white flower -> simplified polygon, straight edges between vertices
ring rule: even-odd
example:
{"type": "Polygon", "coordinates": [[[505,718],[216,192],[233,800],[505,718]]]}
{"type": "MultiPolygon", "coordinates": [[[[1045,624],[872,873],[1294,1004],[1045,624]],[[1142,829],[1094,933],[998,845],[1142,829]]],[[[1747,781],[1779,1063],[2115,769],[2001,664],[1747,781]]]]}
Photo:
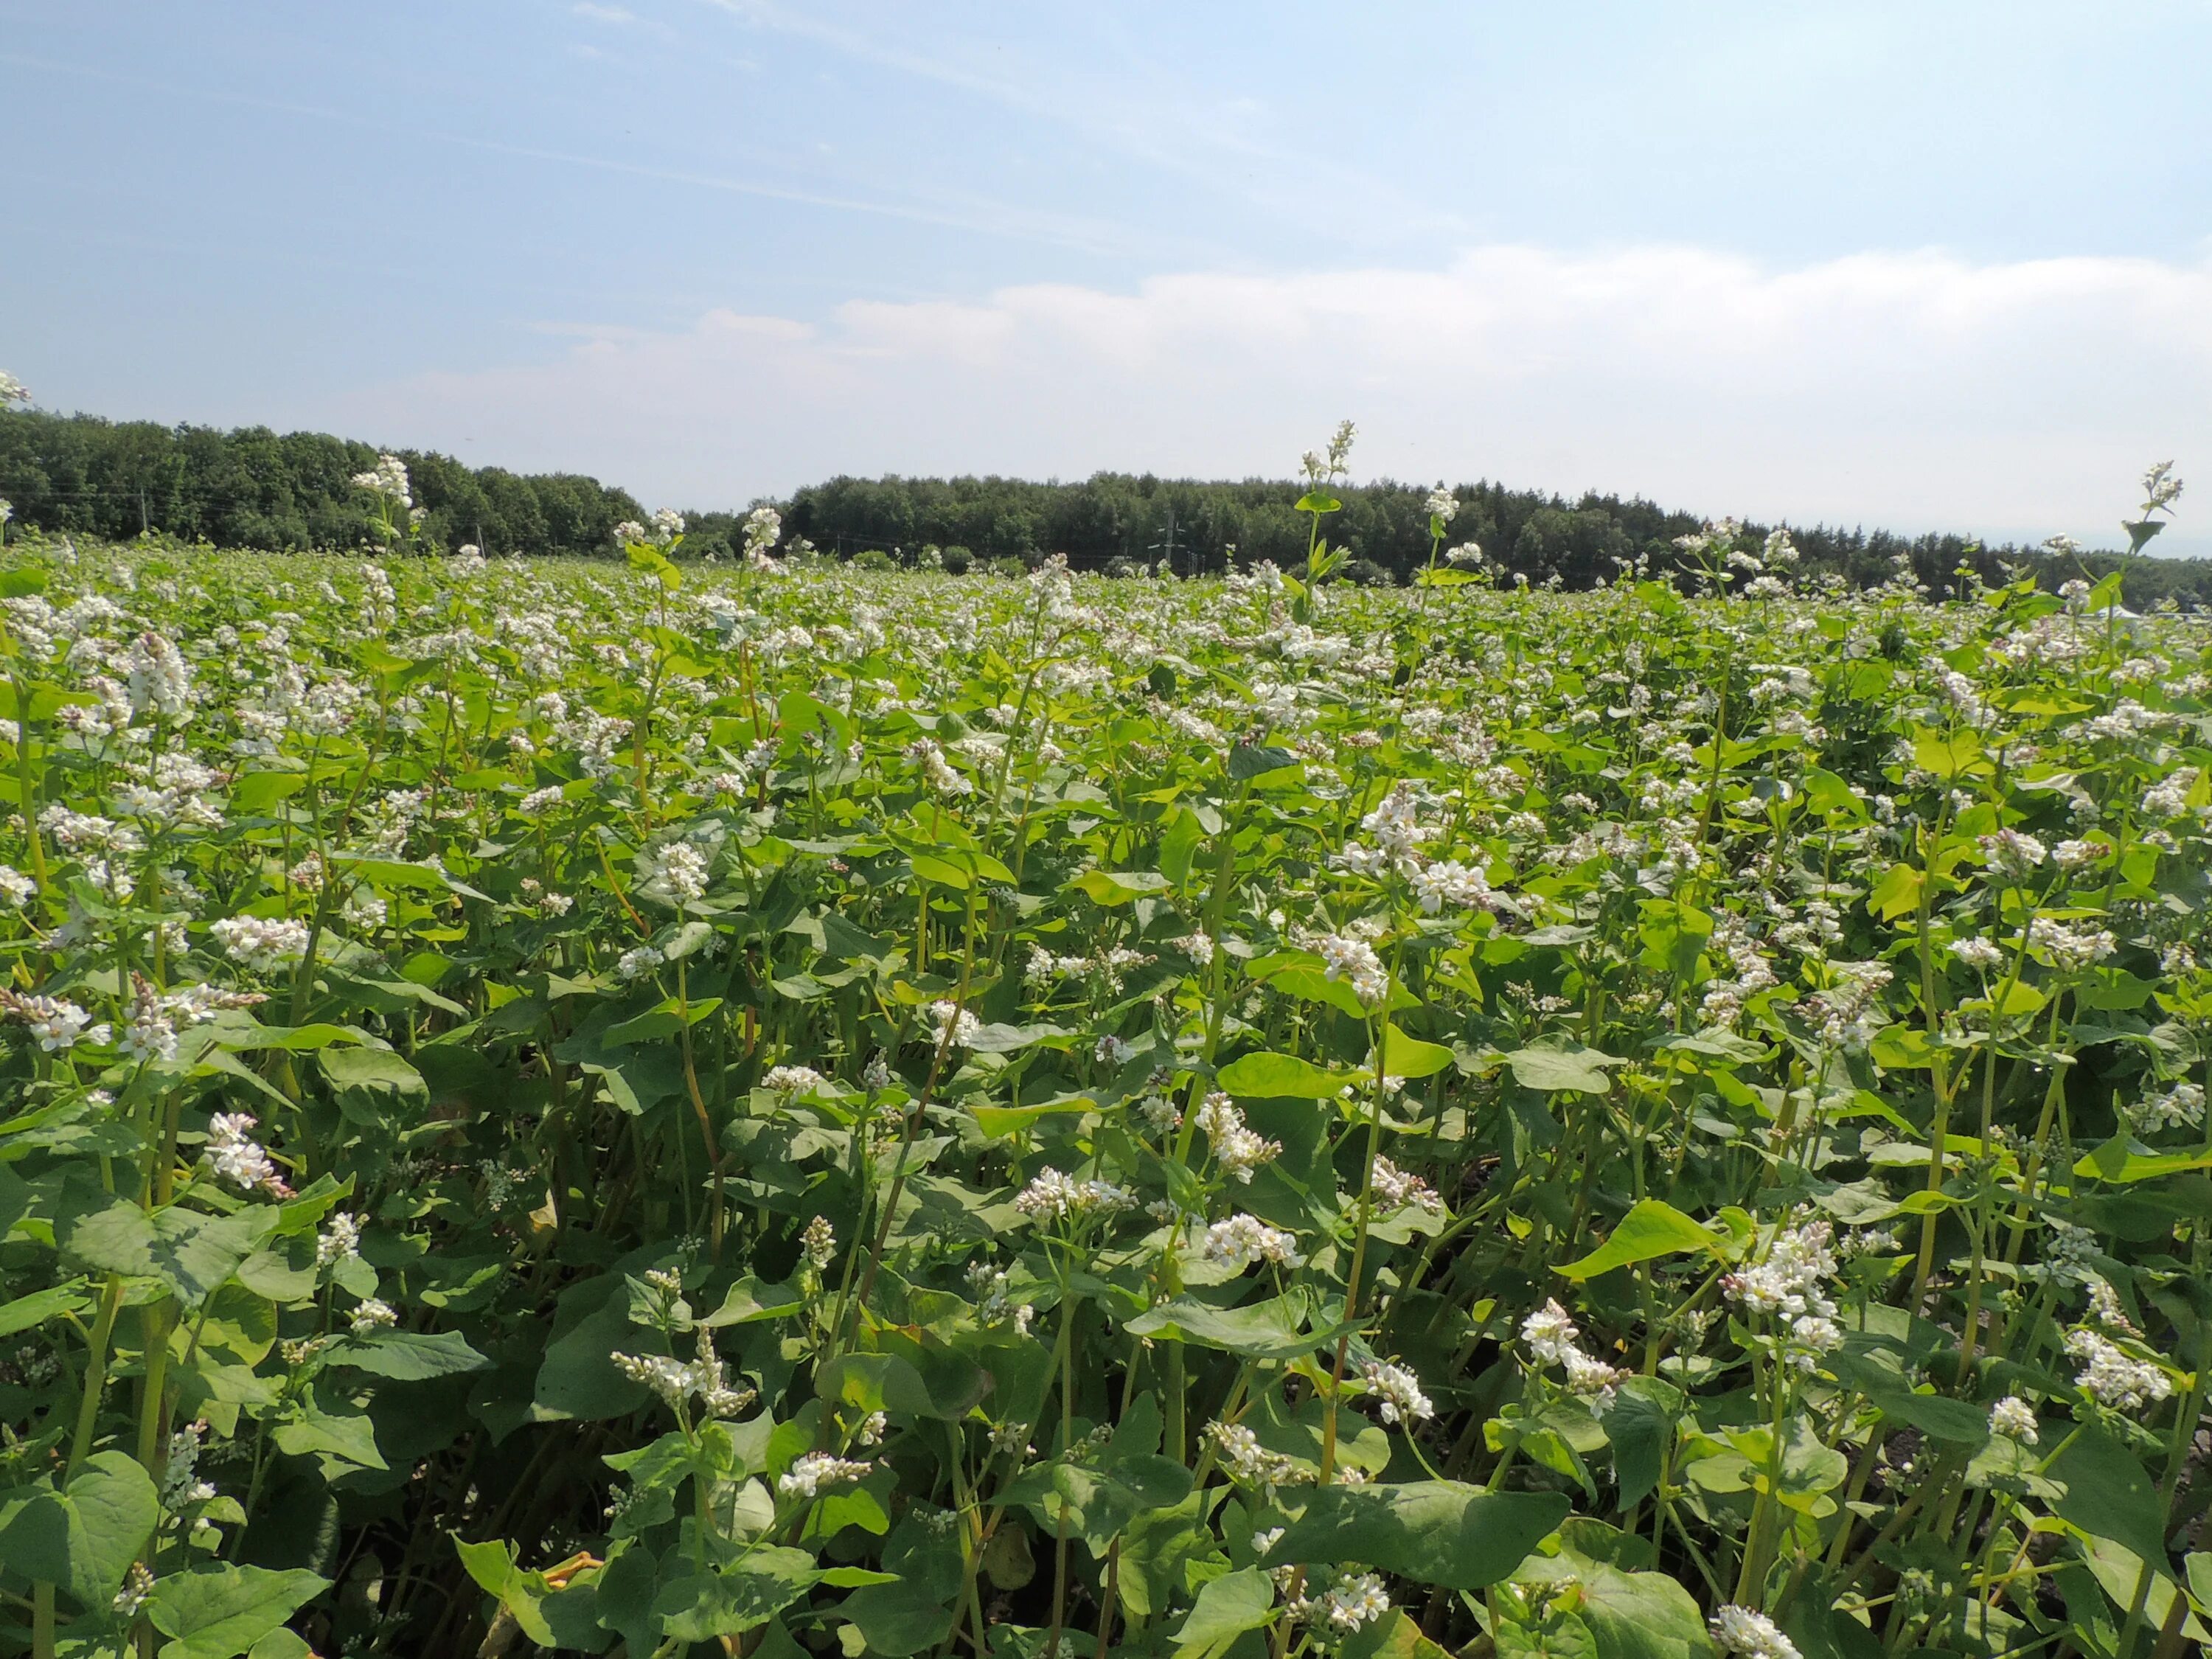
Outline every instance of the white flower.
{"type": "Polygon", "coordinates": [[[1432,1403],[1421,1389],[1413,1372],[1394,1364],[1371,1360],[1362,1363],[1361,1375],[1369,1389],[1379,1400],[1379,1414],[1386,1424],[1428,1419],[1433,1416],[1432,1403]]]}
{"type": "Polygon", "coordinates": [[[88,1012],[70,1000],[40,995],[25,995],[0,989],[0,1009],[24,1022],[43,1052],[67,1051],[81,1040],[98,1044],[108,1042],[112,1029],[106,1024],[92,1025],[88,1012]]]}
{"type": "Polygon", "coordinates": [[[713,1346],[711,1331],[702,1326],[697,1331],[697,1358],[690,1364],[665,1356],[613,1352],[610,1360],[623,1376],[652,1389],[673,1412],[696,1396],[708,1416],[720,1419],[733,1417],[754,1400],[757,1391],[747,1386],[731,1387],[726,1383],[723,1363],[713,1346]]]}
{"type": "Polygon", "coordinates": [[[210,925],[210,934],[229,958],[258,972],[270,973],[287,964],[304,959],[311,934],[307,924],[287,918],[263,918],[248,915],[222,919],[210,925]]]}
{"type": "Polygon", "coordinates": [[[1214,959],[1217,948],[1215,939],[1202,931],[1195,931],[1189,935],[1170,942],[1200,967],[1210,966],[1214,959]]]}
{"type": "Polygon", "coordinates": [[[35,894],[37,888],[35,882],[10,866],[0,863],[0,901],[20,908],[35,894]]]}
{"type": "Polygon", "coordinates": [[[2063,971],[2080,971],[2112,955],[2118,945],[2112,932],[2081,924],[2072,924],[2040,915],[2031,919],[2027,934],[2030,946],[2044,951],[2051,957],[2053,966],[2063,971]]]}
{"type": "Polygon", "coordinates": [[[1253,1170],[1281,1153],[1281,1143],[1264,1138],[1249,1129],[1242,1113],[1225,1093],[1216,1091],[1206,1096],[1195,1116],[1196,1127],[1206,1133],[1213,1156],[1225,1171],[1242,1183],[1249,1184],[1253,1170]]]}
{"type": "Polygon", "coordinates": [[[2130,1412],[2168,1398],[2173,1390],[2171,1380],[2159,1365],[2134,1358],[2101,1332],[2083,1326],[2068,1334],[2064,1346],[2069,1355],[2084,1363],[2075,1378],[2076,1384],[2096,1401],[2118,1411],[2130,1412]]]}
{"type": "Polygon", "coordinates": [[[251,1134],[257,1121],[250,1115],[243,1113],[217,1113],[211,1118],[203,1157],[213,1171],[221,1178],[242,1189],[280,1190],[282,1184],[273,1161],[251,1134]]]}
{"type": "Polygon", "coordinates": [[[1732,1603],[1723,1607],[1711,1618],[1710,1628],[1715,1643],[1728,1654],[1743,1656],[1743,1659],[1802,1659],[1800,1651],[1766,1614],[1732,1603]]]}
{"type": "Polygon", "coordinates": [[[350,1316],[350,1328],[356,1335],[396,1326],[398,1316],[391,1306],[380,1299],[373,1297],[362,1300],[353,1310],[350,1316]]]}
{"type": "Polygon", "coordinates": [[[948,1034],[952,1046],[969,1047],[981,1033],[981,1026],[976,1017],[950,1000],[938,1000],[928,1006],[936,1027],[932,1041],[941,1048],[946,1043],[948,1034]]]}
{"type": "Polygon", "coordinates": [[[1085,1218],[1099,1211],[1109,1212],[1134,1207],[1135,1194],[1115,1184],[1095,1179],[1079,1182],[1048,1166],[1030,1182],[1015,1200],[1017,1208],[1034,1219],[1055,1221],[1085,1218]]]}
{"type": "Polygon", "coordinates": [[[2160,1094],[2150,1096],[2124,1109],[2130,1123],[2139,1133],[2148,1134],[2168,1128],[2201,1127],[2205,1117],[2206,1093],[2201,1085],[2181,1080],[2160,1094]]]}
{"type": "Polygon", "coordinates": [[[1302,1593],[1285,1604],[1286,1612],[1294,1622],[1326,1624],[1333,1637],[1342,1637],[1388,1613],[1392,1607],[1382,1578],[1372,1572],[1340,1574],[1318,1593],[1302,1593]]]}
{"type": "Polygon", "coordinates": [[[1255,1260],[1292,1268],[1301,1265],[1304,1259],[1296,1248],[1296,1235],[1272,1226],[1247,1213],[1239,1212],[1209,1226],[1201,1250],[1207,1261],[1227,1264],[1240,1271],[1255,1260]]]}
{"type": "Polygon", "coordinates": [[[2034,836],[2008,827],[1978,837],[1978,844],[1990,868],[2003,875],[2016,878],[2030,872],[2049,856],[2045,844],[2034,836]]]}
{"type": "Polygon", "coordinates": [[[1996,1402],[1990,1408],[1989,1423],[1991,1434],[2033,1446],[2038,1443],[2039,1431],[2034,1410],[2018,1395],[2008,1395],[1996,1402]]]}
{"type": "Polygon", "coordinates": [[[1458,503],[1450,490],[1440,484],[1437,488],[1429,493],[1424,506],[1428,515],[1447,525],[1455,517],[1458,511],[1458,503]]]}
{"type": "Polygon", "coordinates": [[[1375,1197],[1391,1212],[1410,1205],[1431,1213],[1440,1213],[1444,1207],[1441,1198],[1425,1181],[1419,1176],[1399,1170],[1389,1158],[1378,1155],[1373,1162],[1370,1178],[1375,1197]]]}
{"type": "Polygon", "coordinates": [[[1968,938],[1954,941],[1950,947],[1953,956],[1968,967],[1984,972],[1999,967],[2004,960],[2004,951],[1995,942],[1981,938],[1968,938]]]}
{"type": "Polygon", "coordinates": [[[1528,1316],[1522,1324],[1522,1340],[1539,1363],[1561,1366],[1570,1391],[1588,1398],[1595,1410],[1603,1412],[1613,1404],[1617,1385],[1626,1374],[1582,1351],[1577,1345],[1579,1331],[1566,1311],[1553,1298],[1528,1316]]]}
{"type": "Polygon", "coordinates": [[[1378,1006],[1386,1000],[1389,989],[1388,972],[1372,947],[1364,940],[1347,936],[1327,936],[1319,940],[1316,947],[1326,964],[1326,978],[1347,981],[1360,1001],[1370,1007],[1378,1006]]]}
{"type": "Polygon", "coordinates": [[[635,980],[657,969],[665,961],[664,954],[653,945],[643,945],[623,952],[617,961],[617,974],[625,981],[635,980]]]}
{"type": "Polygon", "coordinates": [[[340,1212],[332,1214],[318,1237],[315,1255],[317,1268],[325,1268],[357,1255],[361,1231],[360,1219],[350,1213],[340,1212]]]}
{"type": "Polygon", "coordinates": [[[835,1258],[836,1243],[834,1226],[825,1217],[817,1215],[811,1219],[801,1233],[802,1256],[817,1273],[826,1269],[835,1258]]]}
{"type": "Polygon", "coordinates": [[[706,894],[710,866],[708,857],[690,842],[678,840],[667,843],[648,855],[645,866],[646,874],[637,890],[642,895],[678,908],[702,897],[706,894]]]}
{"type": "Polygon", "coordinates": [[[822,1073],[805,1066],[781,1065],[770,1069],[762,1079],[761,1086],[773,1092],[794,1095],[808,1093],[823,1086],[827,1080],[822,1073]]]}
{"type": "Polygon", "coordinates": [[[850,1483],[865,1479],[875,1468],[872,1462],[842,1459],[830,1453],[816,1451],[802,1455],[776,1481],[780,1495],[811,1500],[817,1497],[823,1487],[850,1483]]]}
{"type": "Polygon", "coordinates": [[[1217,1422],[1210,1424],[1206,1431],[1215,1441],[1221,1468],[1232,1481],[1243,1486],[1279,1486],[1298,1482],[1301,1472],[1294,1460],[1262,1447],[1253,1431],[1243,1425],[1217,1422]]]}

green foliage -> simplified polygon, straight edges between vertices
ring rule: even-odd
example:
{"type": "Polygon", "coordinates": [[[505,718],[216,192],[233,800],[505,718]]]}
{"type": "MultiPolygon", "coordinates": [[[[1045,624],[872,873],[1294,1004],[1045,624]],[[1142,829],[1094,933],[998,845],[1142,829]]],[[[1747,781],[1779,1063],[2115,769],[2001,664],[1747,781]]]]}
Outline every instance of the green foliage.
{"type": "MultiPolygon", "coordinates": [[[[884,489],[870,503],[928,502],[891,544],[963,538],[1005,580],[738,556],[779,525],[626,527],[620,558],[483,564],[11,543],[0,572],[0,1645],[42,1656],[132,1650],[182,1659],[509,1651],[1001,1656],[1711,1659],[1720,1652],[2172,1655],[2206,1640],[2201,1424],[2212,1351],[2206,909],[2212,873],[2212,652],[2185,621],[2130,618],[2022,580],[1939,604],[1903,585],[1825,593],[1726,526],[1697,532],[1681,569],[1583,593],[1518,591],[1444,543],[1480,534],[1564,572],[1644,533],[1627,509],[1347,486],[1342,433],[1291,495],[1252,485],[1247,518],[1157,482],[1093,529],[1136,543],[1172,507],[1180,560],[1230,527],[1277,564],[1226,580],[1085,580],[1040,559],[1088,497],[884,489]],[[1430,579],[1402,591],[1351,580],[1401,517],[1430,579]]],[[[348,509],[402,546],[420,539],[390,492],[348,509]]]]}

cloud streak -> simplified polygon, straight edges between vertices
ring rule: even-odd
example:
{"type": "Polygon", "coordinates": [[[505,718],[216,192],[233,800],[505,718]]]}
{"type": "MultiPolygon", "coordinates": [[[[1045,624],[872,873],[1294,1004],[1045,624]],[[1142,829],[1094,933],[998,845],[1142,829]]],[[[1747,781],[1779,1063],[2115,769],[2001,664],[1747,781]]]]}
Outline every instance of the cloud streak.
{"type": "MultiPolygon", "coordinates": [[[[340,413],[394,441],[457,443],[484,460],[589,469],[658,500],[721,505],[835,473],[986,471],[1073,477],[1106,467],[1199,476],[1285,475],[1294,457],[1346,414],[1360,422],[1363,473],[1633,491],[1699,510],[2037,538],[2059,530],[2107,544],[2143,464],[2175,454],[2185,472],[2212,453],[2212,266],[2090,257],[1976,264],[1938,252],[1868,253],[1784,269],[1695,246],[1642,246],[1583,253],[1500,244],[1472,248],[1442,269],[1379,268],[1264,276],[1204,271],[1158,276],[1127,291],[1060,283],[1006,287],[976,301],[847,301],[820,323],[716,309],[679,333],[606,332],[540,366],[431,374],[359,394],[340,413]]],[[[2165,549],[2212,551],[2185,515],[2165,549]]]]}

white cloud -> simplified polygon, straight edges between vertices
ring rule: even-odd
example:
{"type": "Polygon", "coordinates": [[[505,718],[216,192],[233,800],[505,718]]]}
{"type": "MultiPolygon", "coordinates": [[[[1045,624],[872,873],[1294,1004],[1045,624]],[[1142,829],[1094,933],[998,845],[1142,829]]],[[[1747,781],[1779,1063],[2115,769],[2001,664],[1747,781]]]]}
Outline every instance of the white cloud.
{"type": "Polygon", "coordinates": [[[570,9],[573,15],[587,19],[617,26],[632,24],[638,21],[635,15],[623,7],[597,3],[591,0],[576,0],[570,9]]]}
{"type": "MultiPolygon", "coordinates": [[[[821,324],[716,310],[679,334],[609,331],[549,365],[423,375],[350,400],[345,416],[389,439],[454,446],[474,459],[589,470],[657,501],[723,505],[836,473],[986,471],[1075,477],[1104,467],[1202,476],[1281,475],[1343,415],[1359,422],[1358,473],[1635,492],[1699,511],[2039,538],[2059,529],[2108,544],[2143,465],[2171,455],[2201,474],[2212,459],[2212,267],[2089,257],[1975,265],[1941,252],[1869,253],[1784,270],[1696,247],[1649,246],[1578,255],[1513,245],[1474,248],[1443,270],[1376,269],[1267,276],[1201,272],[1156,277],[1126,293],[1055,283],[1005,288],[980,301],[848,301],[821,324]]],[[[2162,547],[2212,551],[2187,511],[2162,547]]]]}

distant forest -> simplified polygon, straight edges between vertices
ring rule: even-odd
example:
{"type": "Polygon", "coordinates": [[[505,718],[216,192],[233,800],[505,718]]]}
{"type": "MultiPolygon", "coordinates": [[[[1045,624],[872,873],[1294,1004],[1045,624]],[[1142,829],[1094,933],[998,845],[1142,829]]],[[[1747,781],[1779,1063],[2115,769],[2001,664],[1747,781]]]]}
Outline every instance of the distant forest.
{"type": "MultiPolygon", "coordinates": [[[[1292,509],[1296,487],[1279,480],[1202,482],[1102,472],[1079,483],[1037,483],[998,477],[836,479],[799,489],[782,507],[787,534],[809,539],[827,556],[911,565],[933,547],[949,567],[1030,564],[1056,552],[1080,569],[1124,571],[1161,565],[1186,576],[1269,558],[1287,568],[1304,558],[1309,520],[1292,509]]],[[[365,501],[350,479],[375,464],[376,447],[322,434],[179,426],[27,411],[0,416],[0,489],[21,526],[125,540],[146,532],[230,547],[346,549],[362,544],[365,501]]],[[[1508,573],[1578,589],[1618,574],[1618,561],[1650,553],[1656,568],[1673,567],[1674,538],[1698,528],[1699,515],[1595,492],[1571,499],[1486,482],[1461,486],[1449,542],[1473,541],[1508,573]]],[[[471,468],[445,454],[402,450],[433,543],[448,549],[473,542],[489,554],[612,555],[614,526],[647,514],[632,495],[585,476],[471,468]]],[[[1978,547],[1963,535],[1899,536],[1880,530],[1791,526],[1805,572],[1836,571],[1859,586],[1881,582],[1906,553],[1920,580],[1941,588],[1965,560],[1996,581],[2001,562],[2029,567],[2052,585],[2081,573],[2034,548],[1978,547]]],[[[1327,535],[1352,555],[1346,575],[1373,582],[1406,581],[1429,557],[1425,486],[1384,481],[1338,489],[1344,510],[1327,520],[1327,535]]],[[[2212,560],[2139,558],[2127,563],[2126,602],[2144,610],[2171,596],[2187,608],[2212,608],[2212,560]]],[[[684,554],[729,556],[742,541],[742,511],[690,511],[684,554]]],[[[2082,560],[2094,574],[2121,566],[2118,555],[2092,552],[2082,560]]]]}

